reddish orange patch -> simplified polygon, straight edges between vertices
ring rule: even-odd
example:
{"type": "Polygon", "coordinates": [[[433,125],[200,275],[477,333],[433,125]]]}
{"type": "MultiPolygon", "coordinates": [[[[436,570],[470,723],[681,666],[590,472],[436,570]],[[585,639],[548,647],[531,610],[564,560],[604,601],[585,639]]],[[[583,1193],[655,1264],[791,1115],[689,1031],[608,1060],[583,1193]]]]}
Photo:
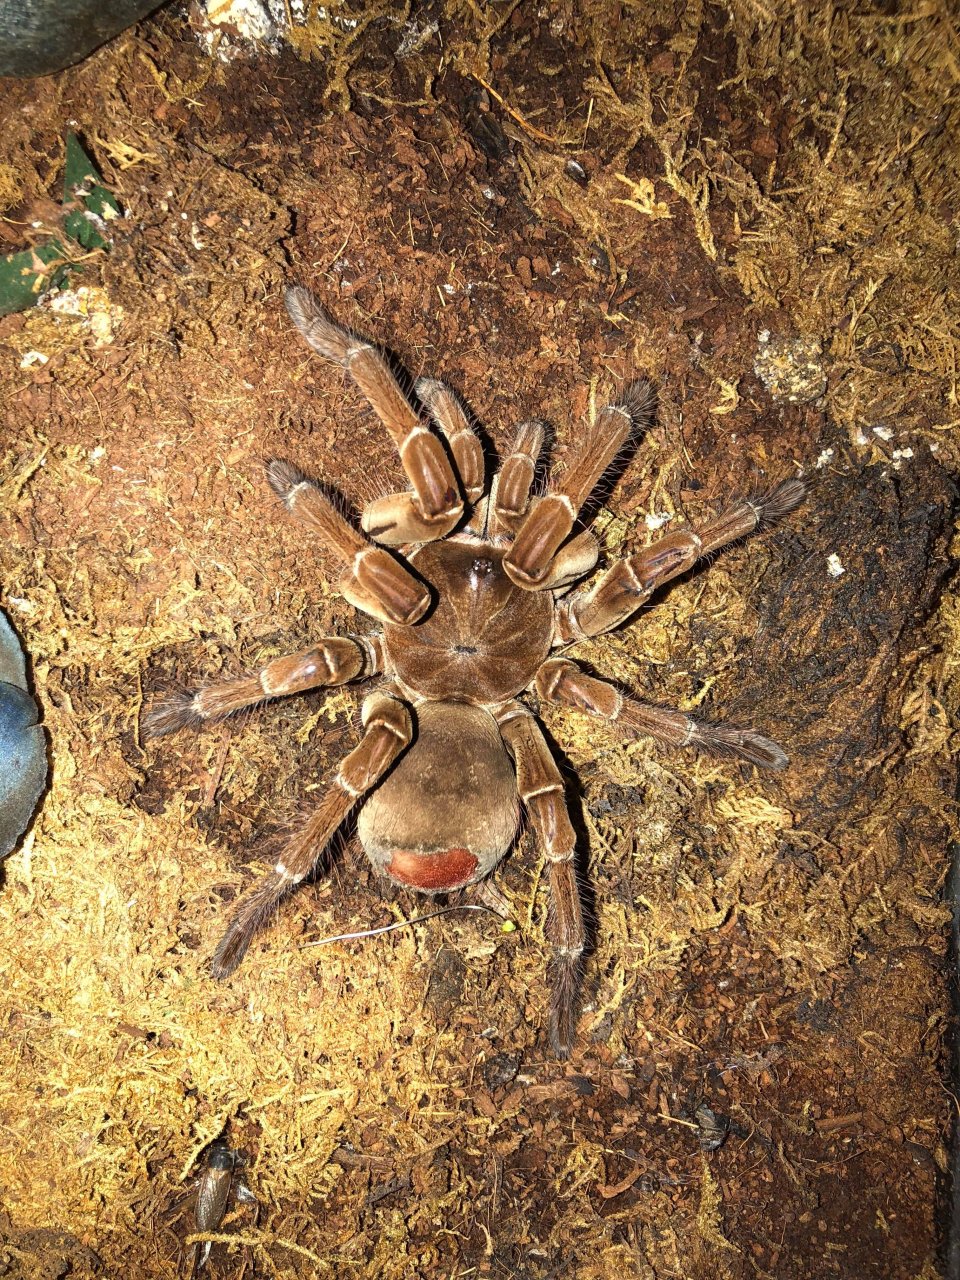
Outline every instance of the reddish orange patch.
{"type": "Polygon", "coordinates": [[[403,883],[423,890],[440,890],[457,888],[467,882],[472,876],[478,865],[477,858],[466,848],[455,848],[431,853],[423,853],[407,850],[395,850],[387,869],[388,875],[403,883]]]}

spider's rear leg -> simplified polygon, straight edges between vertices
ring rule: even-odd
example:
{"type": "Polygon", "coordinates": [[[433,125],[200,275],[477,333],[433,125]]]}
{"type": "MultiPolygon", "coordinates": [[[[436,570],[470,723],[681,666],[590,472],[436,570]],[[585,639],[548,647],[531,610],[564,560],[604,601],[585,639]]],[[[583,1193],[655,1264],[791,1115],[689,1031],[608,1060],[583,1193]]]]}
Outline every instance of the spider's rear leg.
{"type": "Polygon", "coordinates": [[[556,657],[545,662],[536,675],[536,690],[542,700],[563,705],[617,723],[632,733],[647,735],[670,746],[693,747],[718,754],[735,756],[763,768],[782,770],[788,763],[788,758],[778,744],[754,731],[700,720],[682,712],[647,704],[622,693],[609,683],[586,674],[573,661],[556,657]]]}
{"type": "Polygon", "coordinates": [[[807,495],[807,483],[801,478],[789,478],[765,495],[739,500],[726,511],[694,529],[680,529],[654,542],[649,546],[613,565],[590,587],[571,596],[558,611],[557,644],[602,634],[620,625],[648,599],[658,587],[685,572],[705,556],[759,529],[766,528],[798,507],[807,495]]]}
{"type": "Polygon", "coordinates": [[[383,776],[412,739],[412,721],[408,707],[391,693],[379,689],[365,700],[362,713],[365,731],[359,745],[345,757],[316,811],[285,847],[273,871],[241,903],[213,958],[212,971],[215,978],[225,978],[237,968],[256,932],[270,917],[284,896],[305,878],[322,855],[334,834],[354,806],[383,776]]]}
{"type": "Polygon", "coordinates": [[[332,636],[320,638],[310,649],[274,659],[251,676],[204,686],[192,693],[183,692],[163,699],[150,709],[143,718],[143,731],[146,737],[160,737],[187,727],[198,727],[221,720],[240,710],[276,698],[322,686],[334,686],[372,676],[383,670],[382,640],[379,636],[332,636]]]}
{"type": "Polygon", "coordinates": [[[567,809],[562,778],[545,739],[533,716],[520,703],[511,703],[498,718],[501,733],[515,760],[518,791],[527,809],[549,867],[551,899],[547,922],[547,934],[552,946],[550,1036],[552,1047],[559,1057],[568,1057],[574,1040],[577,1003],[581,979],[581,962],[586,936],[574,862],[575,836],[567,809]]]}
{"type": "Polygon", "coordinates": [[[594,424],[583,432],[560,482],[534,504],[518,529],[515,540],[504,559],[504,568],[515,583],[523,589],[539,590],[549,576],[553,558],[571,533],[580,510],[599,480],[625,444],[635,427],[647,425],[652,418],[655,401],[652,389],[648,383],[642,382],[626,387],[619,400],[601,409],[594,424]]]}
{"type": "MultiPolygon", "coordinates": [[[[329,318],[306,288],[291,287],[286,290],[285,301],[291,318],[309,345],[325,357],[343,366],[370,403],[396,445],[403,468],[414,492],[408,496],[410,519],[415,515],[426,534],[417,541],[442,537],[454,527],[464,511],[457,480],[443,444],[423,422],[404,394],[384,357],[371,345],[342,328],[329,318]]],[[[393,511],[397,518],[402,517],[402,503],[393,511]]],[[[386,539],[388,531],[377,536],[386,539]]]]}

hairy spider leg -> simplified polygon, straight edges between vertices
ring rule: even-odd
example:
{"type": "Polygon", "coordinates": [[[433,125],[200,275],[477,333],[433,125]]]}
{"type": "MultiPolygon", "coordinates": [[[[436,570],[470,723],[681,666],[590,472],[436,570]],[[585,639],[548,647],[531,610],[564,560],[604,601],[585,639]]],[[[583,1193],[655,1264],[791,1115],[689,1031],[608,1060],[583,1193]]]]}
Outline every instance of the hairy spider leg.
{"type": "Polygon", "coordinates": [[[652,420],[656,398],[649,383],[639,382],[625,388],[619,399],[603,408],[592,425],[582,432],[559,483],[552,484],[546,495],[534,504],[518,530],[513,544],[504,560],[505,570],[517,585],[530,590],[545,589],[549,585],[551,562],[572,531],[580,510],[601,477],[614,460],[635,428],[644,428],[652,420]]]}
{"type": "MultiPolygon", "coordinates": [[[[545,427],[542,422],[534,420],[519,425],[512,451],[504,459],[492,487],[490,505],[490,534],[495,537],[501,533],[516,534],[526,517],[542,500],[531,495],[538,459],[543,446],[545,427]]],[[[584,530],[561,548],[553,558],[546,574],[537,584],[537,590],[560,590],[591,573],[599,556],[599,545],[590,531],[584,530]]]]}
{"type": "Polygon", "coordinates": [[[251,676],[203,686],[194,692],[182,692],[163,699],[143,717],[143,730],[146,737],[159,737],[182,729],[217,722],[241,710],[277,698],[323,686],[334,686],[370,678],[383,670],[382,640],[379,636],[321,636],[311,648],[271,660],[251,676]]]}
{"type": "Polygon", "coordinates": [[[316,531],[349,567],[338,584],[339,591],[354,606],[384,622],[410,625],[418,621],[429,608],[431,601],[429,590],[406,566],[383,548],[375,546],[346,520],[329,498],[297,469],[285,461],[274,460],[267,464],[267,474],[271,486],[294,517],[316,531]]]}
{"type": "Polygon", "coordinates": [[[554,658],[545,662],[536,675],[536,690],[542,700],[565,706],[615,723],[632,734],[644,734],[670,746],[693,747],[717,754],[737,756],[759,767],[780,770],[788,765],[788,757],[775,742],[751,730],[701,720],[679,711],[644,703],[621,691],[609,682],[587,675],[574,662],[564,658],[554,658]]]}
{"type": "Polygon", "coordinates": [[[489,531],[493,537],[505,531],[515,533],[531,508],[531,494],[538,462],[545,440],[545,424],[538,420],[530,420],[517,427],[511,451],[503,458],[491,488],[491,503],[492,513],[489,531]]]}
{"type": "Polygon", "coordinates": [[[723,513],[694,529],[681,529],[665,536],[641,551],[614,564],[592,585],[571,595],[558,609],[556,644],[564,644],[602,634],[617,627],[633,614],[659,586],[686,571],[697,561],[724,546],[771,525],[798,507],[807,495],[807,484],[802,478],[789,478],[764,495],[739,500],[723,513]]]}
{"type": "Polygon", "coordinates": [[[308,344],[322,356],[343,366],[370,404],[395,443],[413,493],[392,494],[370,505],[364,513],[363,527],[375,539],[393,546],[444,537],[457,523],[464,512],[458,482],[442,440],[430,430],[404,394],[385,358],[369,343],[340,327],[330,318],[307,289],[295,286],[286,289],[285,300],[290,317],[308,344]]]}
{"type": "Polygon", "coordinates": [[[484,492],[485,470],[482,446],[457,395],[441,381],[429,378],[420,378],[415,385],[415,390],[421,401],[441,430],[449,446],[465,499],[472,504],[476,503],[484,492]]]}
{"type": "MultiPolygon", "coordinates": [[[[472,505],[482,496],[484,488],[484,461],[481,443],[455,393],[441,381],[422,377],[415,385],[416,393],[443,435],[452,456],[453,470],[458,479],[465,503],[472,505]]],[[[449,525],[440,530],[435,521],[428,521],[419,512],[416,494],[406,491],[386,495],[367,504],[362,515],[362,527],[374,539],[390,546],[402,546],[434,540],[452,530],[458,519],[452,517],[449,525]]]]}
{"type": "Polygon", "coordinates": [[[358,801],[379,781],[410,742],[413,732],[410,711],[406,704],[388,690],[379,689],[365,699],[362,711],[364,733],[358,746],[345,757],[314,813],[287,844],[273,871],[242,901],[214,955],[211,967],[214,978],[225,978],[237,968],[255,934],[274,912],[280,901],[308,875],[323,853],[337,829],[358,801]]]}
{"type": "Polygon", "coordinates": [[[550,901],[546,932],[552,947],[550,1034],[551,1044],[559,1057],[568,1057],[574,1040],[577,1002],[581,978],[581,961],[586,935],[574,861],[575,837],[566,804],[563,781],[543,734],[532,714],[518,702],[511,702],[497,714],[502,735],[514,759],[517,776],[517,789],[526,807],[549,869],[550,901]]]}

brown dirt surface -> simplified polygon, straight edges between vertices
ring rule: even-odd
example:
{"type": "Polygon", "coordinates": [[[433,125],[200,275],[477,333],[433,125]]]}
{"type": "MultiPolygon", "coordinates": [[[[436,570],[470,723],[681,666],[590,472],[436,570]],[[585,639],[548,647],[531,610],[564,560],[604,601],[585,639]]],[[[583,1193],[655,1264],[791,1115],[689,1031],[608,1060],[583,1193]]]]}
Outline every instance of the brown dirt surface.
{"type": "Polygon", "coordinates": [[[175,9],[143,24],[60,76],[0,86],[0,186],[6,252],[56,215],[66,128],[76,128],[127,215],[76,277],[112,330],[41,307],[0,321],[0,601],[26,640],[51,749],[52,786],[21,851],[6,860],[0,903],[0,1276],[178,1276],[192,1273],[195,1187],[208,1143],[225,1131],[257,1203],[232,1198],[207,1268],[212,1277],[738,1280],[748,1277],[934,1280],[952,1113],[944,881],[954,816],[959,608],[949,550],[956,513],[960,39],[948,7],[740,0],[721,6],[453,0],[447,5],[340,8],[299,32],[296,51],[221,64],[207,57],[175,9]],[[280,299],[289,280],[307,282],[341,321],[387,345],[410,374],[437,373],[463,393],[495,448],[528,416],[553,422],[560,462],[585,414],[625,377],[652,377],[660,410],[595,513],[607,559],[644,544],[664,516],[693,521],[800,468],[814,481],[804,509],[672,585],[635,622],[581,651],[589,666],[652,700],[755,727],[786,745],[792,765],[778,777],[637,742],[572,712],[542,711],[567,777],[594,927],[578,1046],[568,1063],[552,1060],[546,1042],[545,883],[528,833],[496,877],[520,928],[472,912],[312,951],[304,943],[418,914],[425,903],[379,885],[348,831],[331,869],[286,902],[232,979],[215,984],[207,968],[229,910],[358,735],[358,698],[350,689],[289,700],[196,734],[143,743],[139,712],[163,692],[246,671],[353,621],[333,587],[338,566],[275,508],[262,460],[285,456],[344,495],[354,509],[402,480],[389,440],[357,394],[293,335],[280,299]],[[728,1132],[713,1147],[703,1105],[728,1132]]]}

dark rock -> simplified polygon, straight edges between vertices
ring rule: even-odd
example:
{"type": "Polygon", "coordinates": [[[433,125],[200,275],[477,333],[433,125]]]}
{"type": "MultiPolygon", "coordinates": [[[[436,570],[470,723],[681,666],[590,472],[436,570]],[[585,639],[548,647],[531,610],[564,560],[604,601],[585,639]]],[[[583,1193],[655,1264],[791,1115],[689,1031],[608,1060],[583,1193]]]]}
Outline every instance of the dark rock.
{"type": "Polygon", "coordinates": [[[34,77],[51,74],[80,61],[99,46],[160,6],[157,0],[0,0],[0,76],[34,77]]]}

